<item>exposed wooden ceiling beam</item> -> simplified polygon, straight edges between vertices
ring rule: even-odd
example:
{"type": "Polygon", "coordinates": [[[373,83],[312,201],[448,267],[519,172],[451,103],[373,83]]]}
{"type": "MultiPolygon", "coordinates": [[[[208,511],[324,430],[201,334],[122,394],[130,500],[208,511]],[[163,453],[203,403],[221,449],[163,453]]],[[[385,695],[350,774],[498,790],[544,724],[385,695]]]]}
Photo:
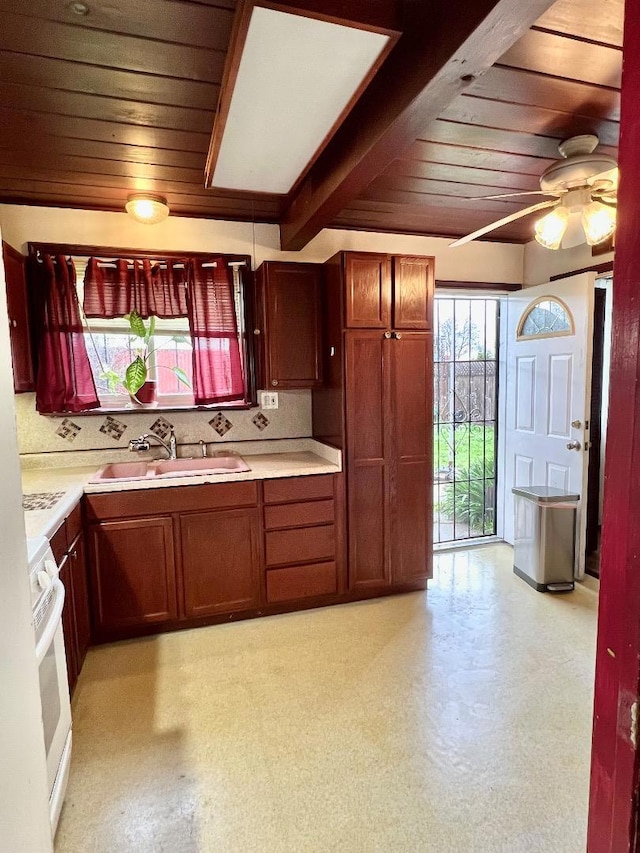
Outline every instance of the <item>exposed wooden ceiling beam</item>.
{"type": "Polygon", "coordinates": [[[552,0],[447,0],[427,4],[415,0],[406,3],[403,35],[382,67],[338,131],[311,168],[292,198],[281,222],[281,245],[284,250],[300,250],[358,196],[371,181],[414,144],[429,124],[473,80],[493,65],[552,4],[552,0]]]}

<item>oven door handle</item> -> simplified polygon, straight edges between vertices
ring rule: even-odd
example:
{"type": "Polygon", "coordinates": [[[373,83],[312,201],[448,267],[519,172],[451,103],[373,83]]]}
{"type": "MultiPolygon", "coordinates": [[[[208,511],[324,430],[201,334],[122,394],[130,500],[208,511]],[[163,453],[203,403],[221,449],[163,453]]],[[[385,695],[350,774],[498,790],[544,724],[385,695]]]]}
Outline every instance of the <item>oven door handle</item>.
{"type": "Polygon", "coordinates": [[[52,586],[55,591],[55,601],[47,621],[47,627],[37,643],[36,650],[37,663],[40,664],[44,658],[58,628],[62,614],[65,597],[65,589],[63,583],[57,578],[52,579],[52,586]]]}

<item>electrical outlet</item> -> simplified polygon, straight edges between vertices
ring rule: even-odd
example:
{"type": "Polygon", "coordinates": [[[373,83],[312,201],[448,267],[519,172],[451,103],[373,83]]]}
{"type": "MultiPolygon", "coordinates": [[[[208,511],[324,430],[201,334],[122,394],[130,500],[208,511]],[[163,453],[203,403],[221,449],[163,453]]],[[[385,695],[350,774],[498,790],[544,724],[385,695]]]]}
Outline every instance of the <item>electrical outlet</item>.
{"type": "Polygon", "coordinates": [[[278,409],[279,405],[278,398],[278,393],[270,392],[261,392],[261,408],[265,410],[272,409],[278,409]]]}

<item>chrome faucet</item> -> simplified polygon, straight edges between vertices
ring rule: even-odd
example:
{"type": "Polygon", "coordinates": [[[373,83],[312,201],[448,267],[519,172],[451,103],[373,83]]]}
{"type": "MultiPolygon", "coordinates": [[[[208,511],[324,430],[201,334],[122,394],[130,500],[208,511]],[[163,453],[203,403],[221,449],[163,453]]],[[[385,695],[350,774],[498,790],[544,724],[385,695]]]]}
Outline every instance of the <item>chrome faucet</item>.
{"type": "Polygon", "coordinates": [[[144,452],[150,449],[149,441],[152,439],[158,442],[167,451],[169,459],[173,460],[177,459],[177,441],[173,427],[170,432],[169,442],[168,444],[161,438],[154,434],[145,433],[140,436],[129,441],[129,450],[132,452],[144,452]]]}

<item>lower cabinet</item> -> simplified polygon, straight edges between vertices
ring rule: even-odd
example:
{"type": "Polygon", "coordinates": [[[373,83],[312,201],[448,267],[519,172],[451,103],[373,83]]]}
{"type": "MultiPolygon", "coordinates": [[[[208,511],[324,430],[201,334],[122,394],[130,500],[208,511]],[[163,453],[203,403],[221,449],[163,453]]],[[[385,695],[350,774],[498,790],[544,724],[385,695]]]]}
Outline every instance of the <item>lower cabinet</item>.
{"type": "Polygon", "coordinates": [[[256,509],[241,509],[181,514],[179,520],[181,562],[184,594],[184,609],[186,617],[197,617],[255,608],[260,605],[260,576],[258,542],[259,538],[258,514],[256,509]]]}
{"type": "Polygon", "coordinates": [[[91,556],[91,579],[94,625],[99,638],[124,629],[152,623],[166,622],[178,618],[174,549],[173,526],[171,517],[143,517],[92,524],[90,528],[91,556]]]}
{"type": "Polygon", "coordinates": [[[87,568],[84,533],[80,533],[70,547],[66,564],[69,569],[73,618],[73,627],[72,631],[75,663],[75,682],[82,668],[91,639],[91,632],[87,576],[87,568]]]}
{"type": "Polygon", "coordinates": [[[173,628],[198,620],[253,615],[272,605],[300,602],[301,607],[336,599],[345,590],[342,476],[323,475],[181,487],[92,494],[85,497],[90,569],[90,592],[93,638],[100,642],[173,628]]]}
{"type": "Polygon", "coordinates": [[[85,539],[82,530],[82,512],[79,504],[63,522],[51,539],[50,544],[59,568],[60,579],[65,589],[65,599],[62,616],[62,620],[70,694],[74,689],[79,675],[91,640],[90,609],[87,578],[87,566],[85,554],[85,539]]]}
{"type": "Polygon", "coordinates": [[[341,590],[342,542],[340,516],[341,495],[339,489],[340,480],[336,477],[319,475],[306,477],[266,481],[263,486],[264,502],[264,545],[266,576],[266,601],[271,604],[335,595],[341,590]]]}

